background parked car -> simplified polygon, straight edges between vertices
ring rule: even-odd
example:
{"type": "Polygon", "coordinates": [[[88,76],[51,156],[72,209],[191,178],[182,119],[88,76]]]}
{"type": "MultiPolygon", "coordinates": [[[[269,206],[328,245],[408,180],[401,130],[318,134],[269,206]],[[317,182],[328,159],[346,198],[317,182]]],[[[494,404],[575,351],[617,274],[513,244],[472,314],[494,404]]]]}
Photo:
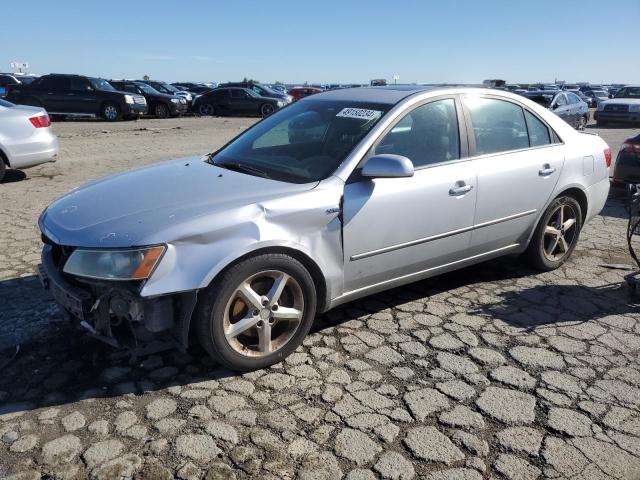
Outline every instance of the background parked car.
{"type": "Polygon", "coordinates": [[[137,80],[137,82],[141,82],[146,84],[161,93],[169,95],[176,95],[185,98],[187,104],[187,108],[190,109],[192,105],[196,95],[186,90],[181,90],[176,87],[172,85],[162,81],[146,80],[137,80]]]}
{"type": "Polygon", "coordinates": [[[617,156],[614,168],[613,177],[614,182],[633,183],[640,183],[640,134],[627,138],[622,144],[617,156]]]}
{"type": "Polygon", "coordinates": [[[0,99],[0,181],[2,181],[7,168],[26,168],[48,162],[55,162],[58,155],[58,139],[51,129],[49,117],[44,109],[35,107],[17,105],[0,99]]]}
{"type": "Polygon", "coordinates": [[[592,100],[596,107],[602,102],[607,100],[609,98],[609,94],[605,90],[599,89],[595,89],[593,90],[587,90],[584,94],[592,100]]]}
{"type": "Polygon", "coordinates": [[[245,88],[227,87],[219,87],[198,97],[194,105],[194,110],[198,112],[202,115],[230,115],[234,114],[245,115],[256,115],[267,116],[286,105],[284,101],[280,99],[260,96],[253,91],[245,88]]]}
{"type": "Polygon", "coordinates": [[[290,89],[288,93],[292,96],[294,100],[299,100],[306,97],[323,91],[322,89],[314,87],[295,87],[290,89]]]}
{"type": "Polygon", "coordinates": [[[178,82],[176,83],[172,83],[171,85],[182,90],[185,90],[197,94],[202,94],[211,91],[214,87],[203,84],[186,82],[178,82]]]}
{"type": "Polygon", "coordinates": [[[527,92],[522,95],[550,110],[575,128],[583,129],[588,122],[589,116],[589,106],[576,95],[570,92],[539,91],[537,92],[527,92]]]}
{"type": "Polygon", "coordinates": [[[7,100],[17,104],[29,105],[44,108],[52,115],[63,117],[69,115],[95,117],[101,117],[108,121],[114,121],[123,118],[135,118],[147,112],[147,105],[145,97],[140,95],[133,95],[115,90],[110,83],[103,79],[78,75],[56,74],[50,74],[43,76],[29,84],[12,85],[7,95],[7,100]]]}
{"type": "Polygon", "coordinates": [[[617,122],[640,123],[640,86],[626,86],[619,89],[614,98],[605,100],[598,104],[598,108],[595,113],[595,117],[599,126],[606,125],[609,121],[617,122]]]}
{"type": "Polygon", "coordinates": [[[161,93],[145,83],[136,81],[122,80],[110,80],[111,85],[118,90],[144,96],[148,106],[148,112],[159,118],[165,118],[179,116],[187,111],[187,106],[186,99],[180,96],[161,93]]]}
{"type": "Polygon", "coordinates": [[[270,88],[260,84],[249,82],[229,82],[224,84],[220,84],[218,88],[223,87],[236,87],[245,88],[251,90],[261,97],[274,98],[282,100],[286,103],[290,103],[294,100],[290,95],[270,89],[270,88]]]}

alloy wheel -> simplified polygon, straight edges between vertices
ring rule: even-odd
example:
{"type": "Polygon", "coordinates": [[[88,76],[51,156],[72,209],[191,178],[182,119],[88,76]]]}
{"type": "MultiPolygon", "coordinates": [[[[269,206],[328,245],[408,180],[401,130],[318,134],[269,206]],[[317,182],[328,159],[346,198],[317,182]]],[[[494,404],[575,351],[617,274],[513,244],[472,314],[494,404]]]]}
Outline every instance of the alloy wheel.
{"type": "Polygon", "coordinates": [[[556,262],[564,258],[570,250],[573,243],[577,237],[577,231],[576,227],[577,217],[577,213],[571,205],[564,204],[560,204],[552,213],[544,230],[543,251],[544,256],[550,261],[556,262]]]}
{"type": "Polygon", "coordinates": [[[269,270],[254,274],[239,284],[230,297],[224,311],[223,327],[226,341],[239,354],[250,357],[260,357],[272,354],[282,348],[292,338],[302,321],[304,309],[304,296],[300,284],[291,276],[284,272],[276,270],[269,270]]]}
{"type": "Polygon", "coordinates": [[[208,116],[213,116],[215,111],[213,105],[206,103],[208,104],[203,104],[199,106],[199,112],[201,115],[208,116]]]}
{"type": "Polygon", "coordinates": [[[104,108],[104,116],[109,120],[114,120],[118,117],[118,112],[117,107],[116,107],[112,105],[109,105],[104,108]]]}
{"type": "Polygon", "coordinates": [[[264,117],[268,116],[274,112],[274,108],[273,106],[269,104],[262,105],[261,112],[264,117]]]}

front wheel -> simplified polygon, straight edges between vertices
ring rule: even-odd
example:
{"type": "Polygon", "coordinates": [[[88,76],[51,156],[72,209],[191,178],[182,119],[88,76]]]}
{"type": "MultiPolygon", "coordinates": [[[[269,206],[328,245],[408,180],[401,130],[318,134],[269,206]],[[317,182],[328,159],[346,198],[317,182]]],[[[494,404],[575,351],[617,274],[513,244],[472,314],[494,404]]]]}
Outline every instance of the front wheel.
{"type": "Polygon", "coordinates": [[[260,112],[263,117],[266,117],[272,114],[275,110],[274,106],[271,104],[266,103],[268,104],[263,104],[261,107],[260,112]]]}
{"type": "Polygon", "coordinates": [[[101,115],[104,120],[111,121],[115,121],[120,119],[121,115],[120,109],[117,104],[111,103],[107,103],[103,105],[101,111],[101,115]]]}
{"type": "Polygon", "coordinates": [[[316,310],[316,291],[312,277],[303,265],[292,257],[282,254],[265,254],[245,260],[233,266],[211,285],[201,292],[194,318],[197,337],[204,349],[217,361],[235,370],[246,371],[260,369],[282,361],[300,345],[308,332],[314,319],[316,310]]]}
{"type": "Polygon", "coordinates": [[[155,106],[154,112],[156,117],[159,118],[164,119],[169,117],[170,113],[169,108],[164,104],[160,103],[155,106]]]}
{"type": "Polygon", "coordinates": [[[554,200],[544,213],[536,229],[526,254],[533,267],[542,271],[549,271],[560,267],[571,255],[577,243],[582,226],[582,214],[580,205],[577,200],[569,196],[561,196],[554,200]]]}

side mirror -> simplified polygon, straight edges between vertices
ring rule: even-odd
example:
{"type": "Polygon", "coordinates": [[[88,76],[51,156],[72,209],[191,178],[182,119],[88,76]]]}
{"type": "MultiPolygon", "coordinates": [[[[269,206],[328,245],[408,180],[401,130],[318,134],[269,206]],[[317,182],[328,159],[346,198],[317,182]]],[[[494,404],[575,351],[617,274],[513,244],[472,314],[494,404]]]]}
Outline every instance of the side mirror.
{"type": "Polygon", "coordinates": [[[556,110],[559,106],[559,104],[553,104],[552,107],[553,110],[556,110]]]}
{"type": "Polygon", "coordinates": [[[362,170],[362,176],[366,178],[395,178],[412,177],[414,174],[414,168],[413,164],[409,158],[400,155],[388,154],[381,154],[370,157],[366,162],[362,170]]]}
{"type": "Polygon", "coordinates": [[[608,97],[610,99],[614,98],[615,97],[611,94],[609,94],[608,97]]]}

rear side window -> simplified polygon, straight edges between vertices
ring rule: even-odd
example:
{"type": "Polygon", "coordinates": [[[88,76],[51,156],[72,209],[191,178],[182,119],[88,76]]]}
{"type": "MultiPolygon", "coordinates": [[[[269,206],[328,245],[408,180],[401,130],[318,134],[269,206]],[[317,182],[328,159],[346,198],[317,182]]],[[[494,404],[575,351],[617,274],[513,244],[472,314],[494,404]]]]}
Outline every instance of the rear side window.
{"type": "Polygon", "coordinates": [[[46,88],[53,90],[61,91],[70,90],[70,82],[69,78],[65,77],[42,77],[42,78],[39,84],[41,87],[46,88]]]}
{"type": "Polygon", "coordinates": [[[523,109],[519,106],[508,101],[481,97],[469,96],[464,99],[465,106],[470,115],[476,146],[476,155],[483,155],[527,148],[529,147],[529,139],[523,109]]]}
{"type": "Polygon", "coordinates": [[[428,103],[415,108],[403,117],[381,140],[375,147],[375,154],[393,154],[405,156],[411,160],[415,167],[419,167],[459,159],[460,155],[458,125],[454,99],[445,99],[428,103]]]}
{"type": "Polygon", "coordinates": [[[526,122],[527,124],[530,142],[530,146],[533,147],[547,145],[551,143],[551,139],[549,130],[547,126],[530,112],[525,111],[526,122]]]}

